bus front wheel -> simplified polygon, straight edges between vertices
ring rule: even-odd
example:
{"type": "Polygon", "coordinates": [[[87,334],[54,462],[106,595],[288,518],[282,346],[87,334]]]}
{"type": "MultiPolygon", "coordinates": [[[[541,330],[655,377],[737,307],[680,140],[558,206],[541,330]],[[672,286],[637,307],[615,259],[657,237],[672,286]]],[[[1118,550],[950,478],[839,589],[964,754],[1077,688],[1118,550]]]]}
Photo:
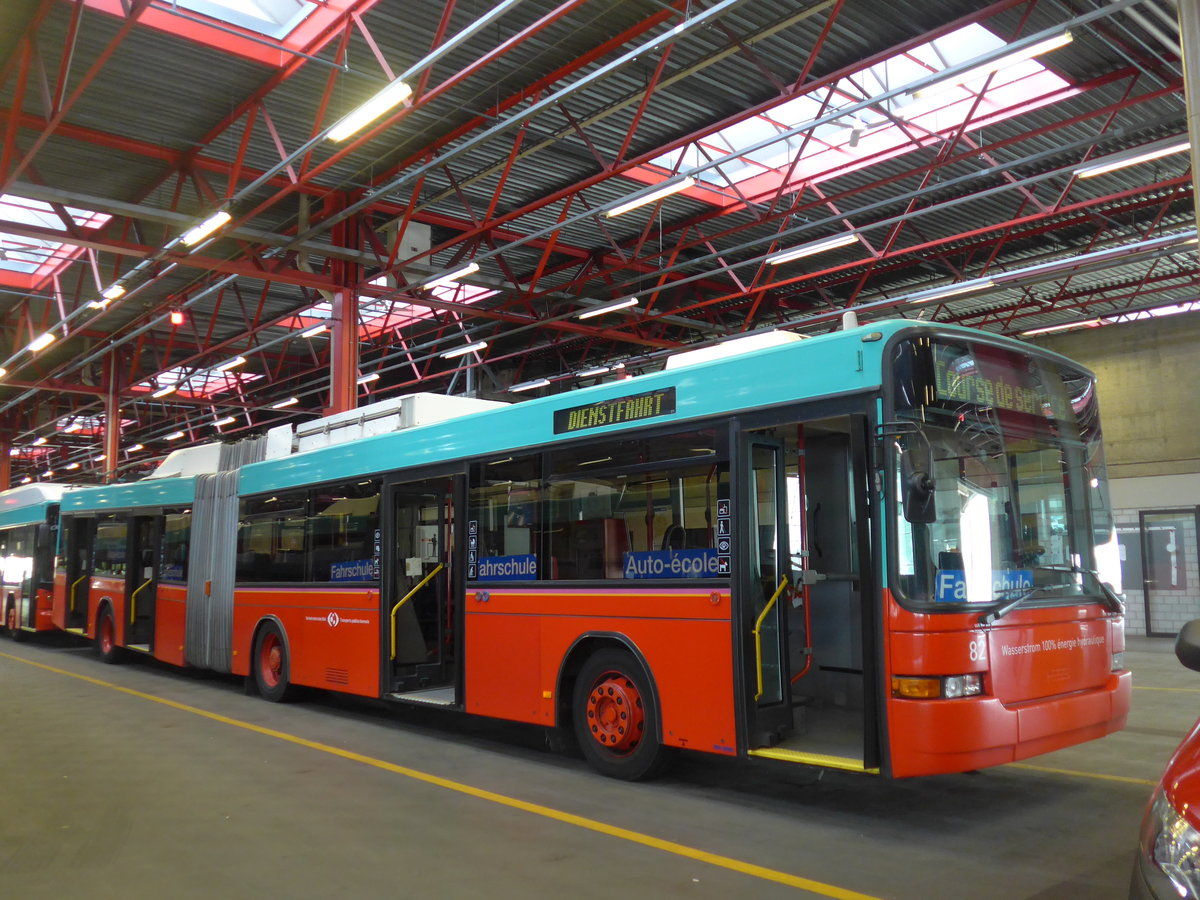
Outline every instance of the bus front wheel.
{"type": "Polygon", "coordinates": [[[286,644],[279,626],[272,622],[266,622],[260,630],[256,639],[253,658],[255,678],[260,696],[269,701],[278,702],[287,700],[291,695],[289,680],[289,663],[286,644]]]}
{"type": "Polygon", "coordinates": [[[658,720],[649,679],[635,658],[628,651],[605,649],[594,654],[584,663],[575,683],[572,712],[578,742],[589,764],[603,775],[632,781],[648,778],[658,774],[669,760],[669,750],[658,741],[658,720]]]}

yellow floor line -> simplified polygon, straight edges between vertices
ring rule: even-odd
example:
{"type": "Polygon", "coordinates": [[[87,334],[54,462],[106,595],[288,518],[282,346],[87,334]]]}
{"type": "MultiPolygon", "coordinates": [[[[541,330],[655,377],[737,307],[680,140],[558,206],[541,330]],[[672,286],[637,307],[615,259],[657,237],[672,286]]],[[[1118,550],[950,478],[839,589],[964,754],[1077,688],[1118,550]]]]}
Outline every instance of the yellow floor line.
{"type": "Polygon", "coordinates": [[[1041,772],[1125,783],[1150,786],[1155,786],[1157,781],[1118,775],[1114,775],[1036,765],[1025,763],[1010,763],[1005,767],[1017,768],[1041,772]]]}
{"type": "Polygon", "coordinates": [[[1138,685],[1134,684],[1133,689],[1135,690],[1173,692],[1200,693],[1200,689],[1194,688],[1185,688],[1159,687],[1138,685]]]}
{"type": "Polygon", "coordinates": [[[483,789],[325,744],[239,720],[185,704],[155,696],[99,679],[0,652],[1,657],[80,680],[222,723],[397,774],[411,779],[627,841],[750,876],[786,885],[840,900],[879,900],[869,895],[716,854],[483,789]]]}

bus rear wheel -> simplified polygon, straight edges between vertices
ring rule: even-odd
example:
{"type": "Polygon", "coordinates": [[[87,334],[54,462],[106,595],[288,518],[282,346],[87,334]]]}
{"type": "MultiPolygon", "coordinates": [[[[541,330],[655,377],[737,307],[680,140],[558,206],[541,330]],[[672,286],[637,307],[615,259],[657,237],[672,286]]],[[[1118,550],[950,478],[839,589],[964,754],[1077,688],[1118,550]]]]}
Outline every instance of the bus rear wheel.
{"type": "Polygon", "coordinates": [[[638,661],[628,652],[606,648],[596,653],[585,662],[575,682],[572,711],[578,743],[589,764],[603,775],[633,781],[652,777],[662,771],[670,757],[669,750],[658,741],[658,716],[649,680],[638,661]]]}
{"type": "Polygon", "coordinates": [[[255,678],[260,696],[269,701],[280,702],[289,699],[292,693],[289,681],[289,663],[286,644],[280,627],[272,622],[266,622],[260,630],[256,639],[253,660],[255,678]]]}
{"type": "Polygon", "coordinates": [[[105,606],[100,612],[96,628],[96,647],[101,661],[107,664],[112,664],[119,661],[120,648],[116,645],[114,616],[110,607],[105,606]]]}

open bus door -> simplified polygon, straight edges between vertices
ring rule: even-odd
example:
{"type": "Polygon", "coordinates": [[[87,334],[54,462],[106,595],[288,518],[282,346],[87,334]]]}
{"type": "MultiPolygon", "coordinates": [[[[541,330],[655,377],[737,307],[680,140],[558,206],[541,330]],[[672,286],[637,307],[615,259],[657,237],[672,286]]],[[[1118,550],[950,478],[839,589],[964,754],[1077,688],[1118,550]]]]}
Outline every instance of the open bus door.
{"type": "Polygon", "coordinates": [[[792,727],[787,638],[791,574],[788,540],[784,443],[756,434],[745,436],[742,455],[744,478],[739,480],[744,486],[736,503],[741,509],[742,529],[733,539],[746,541],[746,546],[738,555],[743,562],[739,579],[743,604],[743,625],[750,628],[748,692],[752,695],[747,707],[747,737],[751,748],[770,746],[786,736],[792,727]]]}
{"type": "Polygon", "coordinates": [[[413,482],[395,483],[387,487],[384,530],[382,610],[384,626],[385,694],[393,699],[443,706],[457,705],[460,635],[457,626],[458,611],[454,599],[455,526],[456,488],[461,485],[461,476],[440,476],[413,482]]]}
{"type": "Polygon", "coordinates": [[[870,568],[870,517],[866,419],[859,414],[785,423],[743,434],[743,455],[751,472],[743,504],[744,533],[751,544],[743,558],[742,588],[753,601],[754,619],[743,627],[752,628],[759,619],[757,641],[762,643],[761,690],[748,721],[749,755],[855,771],[876,771],[879,767],[879,711],[874,663],[877,628],[867,573],[870,568]],[[778,661],[783,666],[782,677],[774,669],[778,661]],[[768,604],[778,590],[775,608],[768,604]]]}
{"type": "Polygon", "coordinates": [[[64,630],[80,635],[87,634],[89,602],[89,583],[92,573],[92,549],[97,521],[91,516],[72,516],[63,520],[63,557],[65,564],[65,576],[61,626],[64,630]]]}
{"type": "Polygon", "coordinates": [[[156,513],[152,515],[131,515],[128,524],[128,540],[125,594],[126,598],[125,647],[143,652],[153,652],[158,576],[158,550],[161,540],[162,516],[156,513]]]}

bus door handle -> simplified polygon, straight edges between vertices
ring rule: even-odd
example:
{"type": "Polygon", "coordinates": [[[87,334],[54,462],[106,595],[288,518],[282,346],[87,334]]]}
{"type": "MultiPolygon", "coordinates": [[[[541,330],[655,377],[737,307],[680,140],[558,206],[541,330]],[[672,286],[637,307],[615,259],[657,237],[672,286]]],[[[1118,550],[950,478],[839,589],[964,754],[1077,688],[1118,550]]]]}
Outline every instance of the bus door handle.
{"type": "Polygon", "coordinates": [[[391,626],[390,628],[391,644],[390,657],[393,661],[396,657],[396,616],[399,610],[415,596],[417,592],[436,576],[445,566],[439,563],[436,567],[417,584],[399,601],[393,606],[390,615],[391,626]]]}
{"type": "Polygon", "coordinates": [[[136,600],[139,593],[154,581],[152,576],[134,591],[130,598],[130,625],[135,624],[136,614],[136,600]]]}
{"type": "Polygon", "coordinates": [[[757,691],[755,698],[756,702],[764,694],[761,640],[761,627],[767,616],[776,603],[788,584],[788,577],[784,575],[775,591],[758,617],[753,630],[753,634],[755,641],[756,663],[757,691]]]}
{"type": "Polygon", "coordinates": [[[90,577],[85,573],[72,584],[69,590],[70,600],[69,611],[73,613],[75,611],[76,599],[76,589],[80,583],[90,577]]]}

